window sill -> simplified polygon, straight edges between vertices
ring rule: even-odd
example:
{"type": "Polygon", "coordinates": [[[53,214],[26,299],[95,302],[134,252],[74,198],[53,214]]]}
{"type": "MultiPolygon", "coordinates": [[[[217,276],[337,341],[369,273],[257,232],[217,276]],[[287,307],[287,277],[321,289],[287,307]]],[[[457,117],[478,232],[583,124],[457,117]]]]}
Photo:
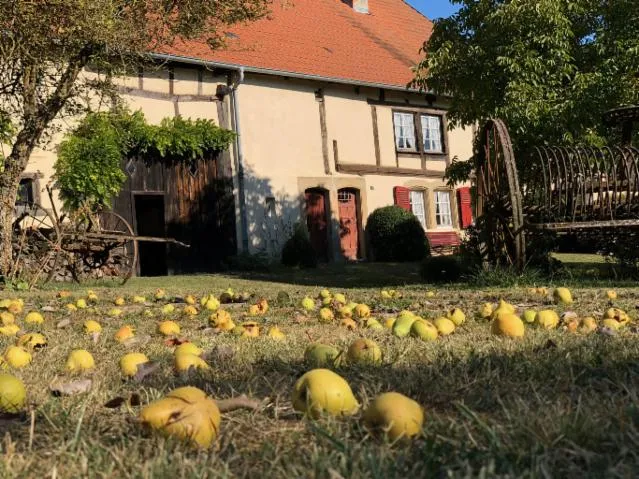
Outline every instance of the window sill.
{"type": "MultiPolygon", "coordinates": [[[[447,153],[424,152],[423,154],[427,161],[446,161],[448,157],[447,153]]],[[[404,150],[396,150],[396,154],[400,156],[421,157],[422,153],[418,151],[404,150]]]]}

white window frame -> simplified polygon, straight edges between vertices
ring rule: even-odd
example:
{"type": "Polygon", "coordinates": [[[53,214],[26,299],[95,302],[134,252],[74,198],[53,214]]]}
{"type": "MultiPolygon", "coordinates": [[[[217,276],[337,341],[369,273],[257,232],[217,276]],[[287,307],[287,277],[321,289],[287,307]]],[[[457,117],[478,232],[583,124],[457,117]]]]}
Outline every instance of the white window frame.
{"type": "Polygon", "coordinates": [[[437,228],[453,228],[452,205],[452,196],[450,191],[442,190],[437,190],[434,192],[435,214],[436,224],[437,228]]]}
{"type": "Polygon", "coordinates": [[[427,228],[426,205],[423,190],[410,190],[409,194],[409,198],[411,211],[417,218],[425,231],[427,228]]]}
{"type": "Polygon", "coordinates": [[[426,114],[420,114],[420,120],[422,131],[423,147],[423,151],[427,153],[443,153],[442,122],[442,117],[438,115],[426,114]]]}
{"type": "Polygon", "coordinates": [[[395,111],[393,114],[393,119],[395,135],[395,142],[397,150],[404,151],[417,151],[417,143],[415,131],[415,118],[413,113],[395,111]]]}

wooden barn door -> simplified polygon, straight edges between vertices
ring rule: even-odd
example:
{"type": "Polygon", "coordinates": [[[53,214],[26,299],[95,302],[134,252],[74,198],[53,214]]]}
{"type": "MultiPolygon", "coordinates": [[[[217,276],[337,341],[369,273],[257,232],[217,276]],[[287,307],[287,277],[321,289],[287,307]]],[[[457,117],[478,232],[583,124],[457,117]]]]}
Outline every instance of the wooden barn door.
{"type": "Polygon", "coordinates": [[[340,243],[343,256],[347,259],[352,260],[356,260],[358,256],[359,234],[359,227],[357,201],[357,192],[353,189],[340,189],[338,192],[338,198],[340,225],[340,243]]]}
{"type": "Polygon", "coordinates": [[[325,190],[319,189],[308,189],[305,193],[305,209],[307,225],[311,242],[319,260],[322,261],[328,261],[328,241],[329,235],[326,194],[325,190]]]}

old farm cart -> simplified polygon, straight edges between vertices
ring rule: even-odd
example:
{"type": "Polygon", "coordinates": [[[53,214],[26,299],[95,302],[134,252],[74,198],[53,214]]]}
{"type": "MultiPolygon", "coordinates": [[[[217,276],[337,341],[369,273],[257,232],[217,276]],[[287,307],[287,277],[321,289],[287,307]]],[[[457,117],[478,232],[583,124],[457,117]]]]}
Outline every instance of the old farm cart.
{"type": "Polygon", "coordinates": [[[89,279],[100,279],[116,281],[123,284],[135,273],[138,256],[138,242],[154,242],[171,243],[186,247],[190,246],[171,238],[136,236],[130,224],[120,215],[111,211],[102,211],[98,213],[73,217],[59,216],[54,203],[51,190],[47,188],[52,207],[50,211],[35,203],[17,203],[14,209],[13,232],[13,264],[9,276],[10,281],[21,280],[27,283],[29,287],[52,280],[72,280],[78,282],[89,279]]]}
{"type": "Polygon", "coordinates": [[[620,231],[639,230],[639,150],[631,145],[633,122],[639,119],[639,107],[625,107],[605,113],[607,123],[620,125],[623,139],[619,145],[599,148],[574,146],[538,147],[516,159],[507,128],[501,120],[489,120],[480,133],[476,182],[478,227],[482,233],[484,258],[488,263],[514,266],[521,269],[526,263],[526,234],[536,234],[544,232],[617,235],[620,231]]]}

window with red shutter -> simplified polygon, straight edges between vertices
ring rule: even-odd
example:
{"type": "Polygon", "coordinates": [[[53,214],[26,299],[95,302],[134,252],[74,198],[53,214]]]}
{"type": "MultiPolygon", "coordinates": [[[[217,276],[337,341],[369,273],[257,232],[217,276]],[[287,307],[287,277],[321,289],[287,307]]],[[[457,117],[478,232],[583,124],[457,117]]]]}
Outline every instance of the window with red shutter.
{"type": "Polygon", "coordinates": [[[394,197],[395,205],[399,206],[407,211],[411,211],[410,198],[410,190],[407,188],[399,186],[394,187],[394,197]]]}
{"type": "Polygon", "coordinates": [[[459,210],[460,226],[463,229],[467,228],[471,225],[473,220],[472,215],[472,210],[470,188],[468,187],[462,187],[457,190],[459,210]]]}

